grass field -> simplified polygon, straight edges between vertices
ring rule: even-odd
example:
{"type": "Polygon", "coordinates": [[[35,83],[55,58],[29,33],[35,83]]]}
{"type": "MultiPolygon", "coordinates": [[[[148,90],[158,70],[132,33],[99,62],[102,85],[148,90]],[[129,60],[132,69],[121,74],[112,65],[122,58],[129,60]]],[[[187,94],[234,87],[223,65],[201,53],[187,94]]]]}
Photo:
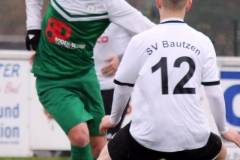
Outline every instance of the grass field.
{"type": "Polygon", "coordinates": [[[62,158],[58,157],[60,158],[52,158],[40,157],[36,157],[22,158],[6,158],[0,157],[0,160],[70,160],[70,157],[66,157],[62,158]]]}

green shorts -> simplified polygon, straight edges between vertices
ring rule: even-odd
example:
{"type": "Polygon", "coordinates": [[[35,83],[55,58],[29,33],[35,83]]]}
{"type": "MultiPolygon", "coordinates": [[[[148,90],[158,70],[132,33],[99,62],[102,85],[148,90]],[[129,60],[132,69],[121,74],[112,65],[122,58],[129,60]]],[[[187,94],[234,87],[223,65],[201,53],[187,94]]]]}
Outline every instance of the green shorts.
{"type": "Polygon", "coordinates": [[[105,134],[99,134],[99,127],[102,117],[105,115],[102,98],[101,96],[99,83],[94,69],[93,69],[86,73],[86,74],[68,78],[62,79],[50,79],[37,77],[36,82],[36,87],[38,95],[40,101],[44,107],[57,122],[59,124],[66,134],[75,126],[82,122],[87,122],[89,130],[90,136],[100,136],[105,134]]]}

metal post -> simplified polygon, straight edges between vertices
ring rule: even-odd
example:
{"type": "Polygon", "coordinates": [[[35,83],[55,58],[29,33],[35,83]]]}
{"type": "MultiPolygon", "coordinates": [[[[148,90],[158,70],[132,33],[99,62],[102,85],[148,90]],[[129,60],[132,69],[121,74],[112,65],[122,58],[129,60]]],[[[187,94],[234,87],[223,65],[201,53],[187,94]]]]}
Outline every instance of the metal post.
{"type": "Polygon", "coordinates": [[[234,32],[233,39],[234,55],[234,56],[238,56],[238,38],[237,40],[238,34],[238,19],[236,18],[234,18],[233,23],[233,28],[234,32]]]}

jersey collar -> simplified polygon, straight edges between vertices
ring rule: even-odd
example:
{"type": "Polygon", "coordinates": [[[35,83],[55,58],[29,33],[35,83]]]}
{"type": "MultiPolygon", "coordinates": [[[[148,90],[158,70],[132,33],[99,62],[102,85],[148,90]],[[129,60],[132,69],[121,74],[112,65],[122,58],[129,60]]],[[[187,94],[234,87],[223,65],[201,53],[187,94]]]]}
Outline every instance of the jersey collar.
{"type": "Polygon", "coordinates": [[[169,23],[186,23],[184,22],[183,21],[181,18],[165,18],[167,19],[163,19],[160,23],[160,24],[169,23]]]}

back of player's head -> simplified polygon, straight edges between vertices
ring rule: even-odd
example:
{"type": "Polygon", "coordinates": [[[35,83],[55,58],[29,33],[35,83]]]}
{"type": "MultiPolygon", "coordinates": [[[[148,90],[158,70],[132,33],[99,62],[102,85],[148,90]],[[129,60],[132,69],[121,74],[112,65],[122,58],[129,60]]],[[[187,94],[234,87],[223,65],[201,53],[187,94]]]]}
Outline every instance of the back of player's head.
{"type": "Polygon", "coordinates": [[[189,0],[161,0],[162,2],[162,7],[167,8],[165,9],[176,10],[180,10],[184,9],[186,5],[189,0]]]}

